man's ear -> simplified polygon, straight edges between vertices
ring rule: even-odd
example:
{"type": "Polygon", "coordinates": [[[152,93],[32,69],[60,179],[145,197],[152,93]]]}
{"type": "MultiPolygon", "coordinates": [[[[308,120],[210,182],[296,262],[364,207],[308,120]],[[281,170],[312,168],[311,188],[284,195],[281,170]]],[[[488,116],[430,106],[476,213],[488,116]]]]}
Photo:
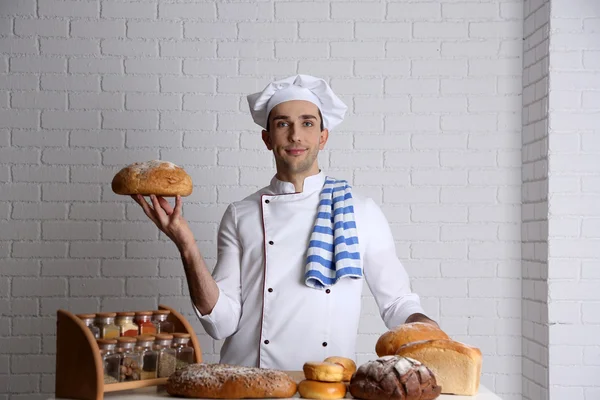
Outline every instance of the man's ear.
{"type": "Polygon", "coordinates": [[[265,130],[263,130],[262,133],[262,139],[266,146],[268,150],[273,150],[273,148],[269,132],[265,130]]]}
{"type": "Polygon", "coordinates": [[[328,129],[323,129],[325,130],[321,131],[319,142],[319,149],[322,150],[323,150],[327,142],[329,133],[328,129]]]}

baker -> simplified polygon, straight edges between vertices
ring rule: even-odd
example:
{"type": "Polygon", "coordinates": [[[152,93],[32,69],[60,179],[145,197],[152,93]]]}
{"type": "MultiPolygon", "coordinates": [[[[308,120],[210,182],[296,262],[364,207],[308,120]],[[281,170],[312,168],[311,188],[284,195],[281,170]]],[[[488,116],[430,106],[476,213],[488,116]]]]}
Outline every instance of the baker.
{"type": "Polygon", "coordinates": [[[261,91],[247,97],[253,120],[262,127],[262,141],[275,158],[276,172],[269,185],[242,200],[230,204],[223,215],[218,232],[218,255],[214,273],[210,274],[187,223],[181,215],[182,201],[178,196],[173,209],[164,198],[150,195],[151,205],[140,195],[134,197],[146,214],[176,245],[180,251],[194,309],[207,333],[215,339],[225,339],[221,352],[221,363],[299,371],[307,360],[322,360],[329,356],[354,357],[360,318],[363,288],[365,281],[374,297],[385,325],[390,329],[406,322],[437,323],[425,315],[417,294],[411,292],[409,278],[396,254],[394,242],[387,219],[374,201],[355,192],[347,182],[328,175],[318,167],[318,154],[326,145],[330,131],[343,121],[347,108],[323,79],[305,75],[297,75],[270,83],[261,91]]]}

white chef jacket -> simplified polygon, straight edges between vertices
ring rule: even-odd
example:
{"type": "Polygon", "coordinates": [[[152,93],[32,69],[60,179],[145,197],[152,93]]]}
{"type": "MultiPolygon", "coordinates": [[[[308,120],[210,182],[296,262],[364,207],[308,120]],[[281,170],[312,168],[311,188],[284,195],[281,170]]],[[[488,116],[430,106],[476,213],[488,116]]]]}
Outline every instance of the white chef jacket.
{"type": "MultiPolygon", "coordinates": [[[[321,172],[305,179],[302,193],[295,193],[294,184],[273,178],[270,185],[244,199],[229,206],[223,216],[218,233],[218,258],[213,275],[220,291],[217,302],[210,314],[203,315],[194,308],[206,332],[215,339],[225,339],[221,352],[221,363],[285,370],[301,370],[305,361],[320,361],[330,356],[341,356],[353,359],[361,308],[362,279],[343,278],[327,290],[312,289],[304,283],[306,256],[310,235],[316,218],[320,192],[325,181],[325,174],[321,172]]],[[[394,242],[388,222],[379,207],[372,200],[353,193],[355,216],[364,277],[375,299],[386,326],[392,328],[401,324],[413,313],[424,313],[417,295],[411,292],[408,275],[396,255],[394,242]]]]}

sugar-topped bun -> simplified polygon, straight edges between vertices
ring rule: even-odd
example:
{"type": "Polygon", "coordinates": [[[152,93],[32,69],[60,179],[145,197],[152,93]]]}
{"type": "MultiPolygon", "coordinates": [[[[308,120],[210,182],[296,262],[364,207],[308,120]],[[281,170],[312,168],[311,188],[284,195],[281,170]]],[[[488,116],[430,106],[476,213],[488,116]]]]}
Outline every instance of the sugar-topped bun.
{"type": "Polygon", "coordinates": [[[184,169],[168,161],[154,160],[134,163],[119,171],[114,177],[112,181],[112,189],[114,193],[122,195],[130,195],[139,194],[143,195],[174,196],[178,195],[183,196],[187,196],[192,193],[193,187],[191,177],[186,173],[184,169]]]}

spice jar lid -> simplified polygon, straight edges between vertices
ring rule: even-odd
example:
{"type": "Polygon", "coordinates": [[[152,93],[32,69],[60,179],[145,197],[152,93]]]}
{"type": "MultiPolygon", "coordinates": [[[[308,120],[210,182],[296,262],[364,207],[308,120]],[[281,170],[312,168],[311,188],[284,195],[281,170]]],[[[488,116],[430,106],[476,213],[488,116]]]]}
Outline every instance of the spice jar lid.
{"type": "Polygon", "coordinates": [[[170,310],[156,310],[152,312],[154,313],[152,314],[157,315],[168,315],[170,314],[170,310]]]}
{"type": "Polygon", "coordinates": [[[96,313],[96,317],[99,318],[112,318],[116,316],[116,313],[114,312],[103,312],[99,313],[96,313]]]}
{"type": "Polygon", "coordinates": [[[153,342],[155,339],[155,337],[150,335],[140,335],[136,337],[136,339],[137,343],[144,342],[153,342]]]}
{"type": "Polygon", "coordinates": [[[135,316],[135,312],[118,312],[115,314],[119,317],[131,317],[135,316]]]}
{"type": "Polygon", "coordinates": [[[133,343],[137,342],[137,339],[134,337],[120,337],[116,339],[119,343],[133,343]]]}
{"type": "Polygon", "coordinates": [[[168,340],[172,340],[173,339],[173,335],[169,334],[161,333],[159,333],[155,335],[155,340],[160,341],[168,340]]]}
{"type": "Polygon", "coordinates": [[[76,314],[76,318],[77,317],[81,319],[92,319],[96,317],[96,314],[90,313],[92,314],[76,314]]]}
{"type": "Polygon", "coordinates": [[[173,338],[189,338],[192,336],[188,333],[174,333],[172,334],[173,338]]]}
{"type": "Polygon", "coordinates": [[[96,340],[99,345],[106,345],[117,344],[117,340],[115,339],[98,339],[96,340]]]}
{"type": "Polygon", "coordinates": [[[139,316],[146,316],[146,315],[150,316],[154,313],[151,311],[138,311],[134,313],[136,314],[134,315],[139,316]]]}
{"type": "Polygon", "coordinates": [[[154,340],[155,336],[155,334],[145,333],[135,336],[132,336],[136,338],[147,338],[153,340],[154,340]]]}

